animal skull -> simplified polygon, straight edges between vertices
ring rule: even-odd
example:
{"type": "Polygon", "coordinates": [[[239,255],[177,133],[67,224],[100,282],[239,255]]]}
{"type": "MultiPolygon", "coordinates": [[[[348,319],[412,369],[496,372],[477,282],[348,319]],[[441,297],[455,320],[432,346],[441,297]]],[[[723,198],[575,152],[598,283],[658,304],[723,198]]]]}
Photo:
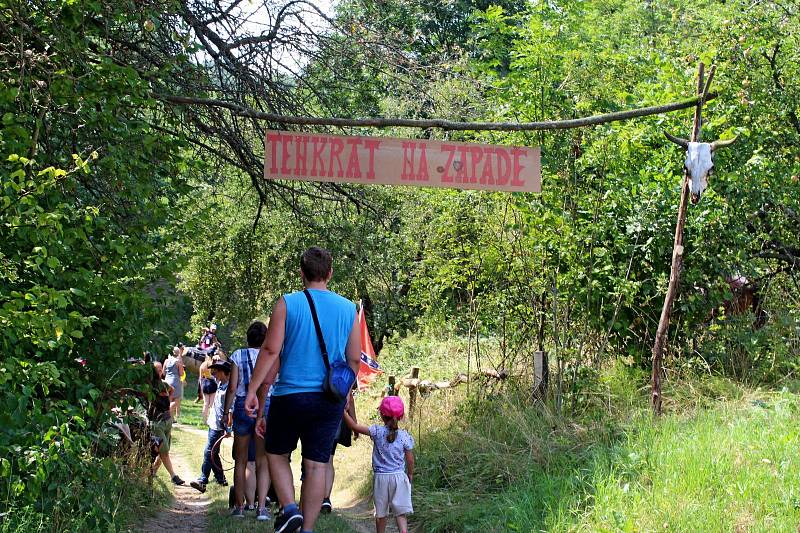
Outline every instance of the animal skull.
{"type": "Polygon", "coordinates": [[[723,141],[719,140],[711,143],[705,143],[691,142],[685,139],[675,137],[665,132],[668,139],[687,150],[685,162],[685,168],[691,179],[690,184],[691,198],[692,204],[697,204],[701,195],[708,185],[708,178],[713,169],[713,154],[716,149],[720,147],[726,146],[734,142],[736,138],[723,141]]]}
{"type": "Polygon", "coordinates": [[[696,204],[699,200],[699,198],[708,185],[708,178],[713,169],[712,151],[710,143],[700,143],[690,142],[687,147],[685,163],[685,167],[691,178],[690,187],[692,204],[696,204]]]}

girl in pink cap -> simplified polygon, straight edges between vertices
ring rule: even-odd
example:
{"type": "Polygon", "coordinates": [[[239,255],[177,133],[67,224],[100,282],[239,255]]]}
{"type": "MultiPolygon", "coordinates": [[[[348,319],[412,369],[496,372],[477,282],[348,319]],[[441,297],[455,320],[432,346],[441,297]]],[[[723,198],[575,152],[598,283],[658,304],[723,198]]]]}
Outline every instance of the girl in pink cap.
{"type": "Polygon", "coordinates": [[[374,475],[373,494],[377,533],[385,533],[387,517],[391,509],[395,517],[400,533],[408,533],[406,514],[412,514],[411,485],[413,480],[414,460],[413,451],[414,441],[410,434],[404,430],[398,429],[398,421],[404,417],[404,404],[398,396],[388,396],[383,398],[379,408],[384,425],[375,424],[368,427],[354,422],[345,409],[344,418],[347,425],[354,432],[370,436],[373,441],[372,463],[374,475]]]}

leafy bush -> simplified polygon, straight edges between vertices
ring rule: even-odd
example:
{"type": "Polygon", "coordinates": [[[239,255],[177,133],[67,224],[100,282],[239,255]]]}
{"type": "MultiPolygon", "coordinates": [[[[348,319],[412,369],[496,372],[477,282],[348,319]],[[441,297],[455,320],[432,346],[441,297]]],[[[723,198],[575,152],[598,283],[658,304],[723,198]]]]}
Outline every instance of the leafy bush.
{"type": "Polygon", "coordinates": [[[174,235],[165,230],[174,219],[169,208],[176,194],[184,191],[181,172],[187,168],[179,140],[151,129],[145,117],[154,110],[147,82],[133,69],[112,63],[99,48],[109,29],[138,24],[139,11],[93,2],[6,2],[0,9],[0,72],[0,233],[0,440],[0,513],[4,530],[114,530],[121,500],[126,502],[144,470],[113,455],[114,444],[105,428],[115,406],[125,410],[129,403],[124,392],[139,393],[149,378],[149,368],[131,366],[126,359],[140,355],[162,320],[171,314],[157,282],[170,278],[172,265],[162,255],[174,235]]]}

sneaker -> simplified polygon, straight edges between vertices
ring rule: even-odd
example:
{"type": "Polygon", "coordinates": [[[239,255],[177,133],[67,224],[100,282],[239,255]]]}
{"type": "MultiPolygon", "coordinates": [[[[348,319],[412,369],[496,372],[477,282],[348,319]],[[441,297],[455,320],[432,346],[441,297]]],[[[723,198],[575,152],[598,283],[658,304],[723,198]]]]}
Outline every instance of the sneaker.
{"type": "Polygon", "coordinates": [[[228,483],[226,479],[224,478],[222,479],[215,479],[215,482],[221,486],[223,487],[227,487],[228,485],[228,483]]]}
{"type": "Polygon", "coordinates": [[[235,518],[243,518],[245,517],[244,513],[244,509],[242,507],[234,506],[230,514],[230,517],[235,518]]]}
{"type": "Polygon", "coordinates": [[[270,512],[267,507],[264,507],[259,510],[256,516],[256,520],[261,521],[267,521],[272,519],[272,516],[270,512]]]}
{"type": "Polygon", "coordinates": [[[172,483],[178,486],[181,486],[185,485],[185,481],[181,479],[178,475],[174,475],[171,479],[172,483]]]}
{"type": "Polygon", "coordinates": [[[282,512],[282,508],[279,503],[277,499],[273,501],[269,498],[267,498],[265,504],[268,509],[270,509],[274,516],[282,512]]]}
{"type": "Polygon", "coordinates": [[[284,512],[275,518],[275,533],[295,533],[303,524],[303,517],[299,510],[295,510],[289,514],[284,512]]]}
{"type": "Polygon", "coordinates": [[[329,498],[324,498],[322,504],[320,512],[323,514],[327,514],[331,513],[332,509],[332,504],[329,498]]]}
{"type": "Polygon", "coordinates": [[[202,493],[206,492],[206,483],[205,483],[200,480],[190,481],[190,486],[195,489],[202,493]]]}
{"type": "Polygon", "coordinates": [[[256,509],[256,506],[253,504],[246,504],[244,507],[244,511],[248,512],[257,510],[256,509]]]}

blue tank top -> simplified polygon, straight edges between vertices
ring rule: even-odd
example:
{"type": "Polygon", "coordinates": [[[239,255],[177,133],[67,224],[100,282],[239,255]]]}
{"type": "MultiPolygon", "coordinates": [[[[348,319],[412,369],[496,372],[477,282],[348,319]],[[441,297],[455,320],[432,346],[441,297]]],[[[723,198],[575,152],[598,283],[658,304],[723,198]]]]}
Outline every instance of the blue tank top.
{"type": "MultiPolygon", "coordinates": [[[[285,295],[286,315],[284,344],[280,356],[280,371],[272,395],[277,396],[306,392],[321,392],[326,371],[308,302],[303,291],[285,295]]],[[[345,350],[356,315],[356,308],[352,302],[333,292],[324,290],[309,289],[313,298],[329,357],[329,361],[342,360],[346,358],[345,350]]]]}

